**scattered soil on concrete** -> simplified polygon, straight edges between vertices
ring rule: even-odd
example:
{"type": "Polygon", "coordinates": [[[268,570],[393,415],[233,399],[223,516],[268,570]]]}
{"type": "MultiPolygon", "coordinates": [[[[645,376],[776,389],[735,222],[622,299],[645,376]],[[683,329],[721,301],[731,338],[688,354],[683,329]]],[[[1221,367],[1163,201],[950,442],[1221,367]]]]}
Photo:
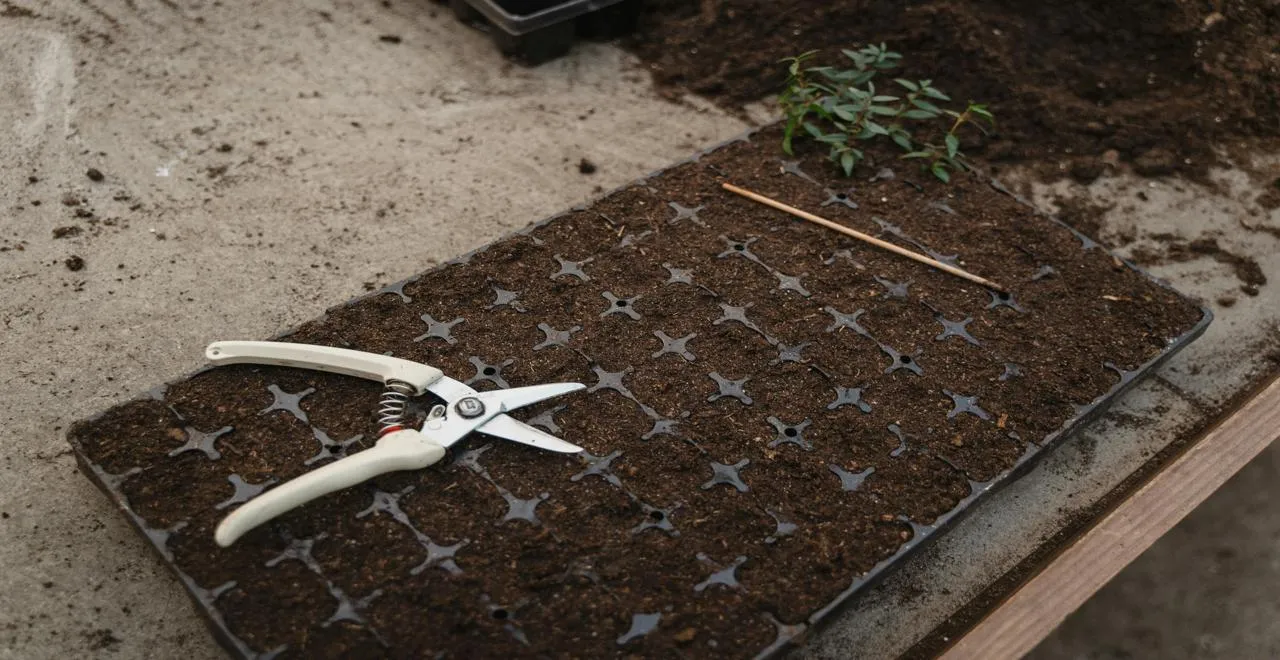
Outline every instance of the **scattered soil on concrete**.
{"type": "Polygon", "coordinates": [[[14,4],[8,0],[0,0],[0,17],[13,18],[31,18],[37,16],[31,9],[14,4]]]}
{"type": "Polygon", "coordinates": [[[909,77],[928,78],[958,99],[989,102],[1000,121],[998,132],[968,151],[992,160],[1035,164],[1047,178],[1071,175],[1089,181],[1103,170],[1108,149],[1146,176],[1179,173],[1200,178],[1218,158],[1212,147],[1234,139],[1280,137],[1280,3],[1156,0],[1090,0],[1048,3],[1013,0],[798,0],[786,3],[773,0],[649,0],[638,31],[626,44],[646,62],[660,84],[674,94],[687,89],[733,108],[777,93],[784,78],[781,58],[816,48],[834,62],[840,49],[879,41],[904,54],[905,72],[909,77]]]}
{"type": "MultiPolygon", "coordinates": [[[[371,443],[379,385],[321,372],[243,365],[209,370],[75,427],[70,433],[88,472],[125,503],[174,565],[203,589],[226,588],[210,600],[231,632],[258,652],[288,645],[283,657],[455,654],[482,657],[754,656],[837,597],[963,502],[974,486],[1002,474],[1137,367],[1152,359],[1201,319],[1201,310],[973,175],[959,175],[950,187],[906,168],[848,188],[811,144],[789,165],[776,158],[777,130],[773,128],[657,175],[389,291],[363,298],[297,328],[287,340],[343,346],[431,363],[479,388],[576,380],[590,389],[523,414],[588,451],[590,456],[564,456],[475,436],[455,448],[454,460],[321,498],[223,549],[212,543],[212,529],[237,500],[232,474],[250,485],[286,480],[371,443]],[[946,259],[1004,283],[1014,294],[1006,298],[723,192],[726,179],[946,259]],[[305,394],[295,406],[270,387],[305,394]]],[[[872,158],[897,166],[893,155],[876,152],[872,158]]]]}
{"type": "Polygon", "coordinates": [[[1133,253],[1133,258],[1136,263],[1143,265],[1189,261],[1207,256],[1232,267],[1234,273],[1241,283],[1241,290],[1248,295],[1256,296],[1260,287],[1267,283],[1267,278],[1257,261],[1251,257],[1239,255],[1222,248],[1214,237],[1204,237],[1187,242],[1173,235],[1161,234],[1151,237],[1161,243],[1161,248],[1138,248],[1133,253]]]}
{"type": "Polygon", "coordinates": [[[1274,210],[1280,207],[1280,178],[1273,180],[1263,193],[1258,197],[1257,202],[1262,208],[1268,211],[1274,210]]]}
{"type": "Polygon", "coordinates": [[[1056,216],[1079,231],[1090,237],[1101,238],[1106,214],[1113,209],[1114,205],[1099,204],[1085,197],[1077,196],[1056,196],[1053,201],[1058,209],[1056,216]]]}
{"type": "Polygon", "coordinates": [[[118,645],[122,640],[115,635],[113,630],[104,628],[88,632],[84,634],[89,650],[94,651],[104,651],[118,645]]]}
{"type": "Polygon", "coordinates": [[[64,264],[67,269],[74,272],[82,271],[85,266],[85,260],[79,256],[73,255],[65,259],[64,264]]]}

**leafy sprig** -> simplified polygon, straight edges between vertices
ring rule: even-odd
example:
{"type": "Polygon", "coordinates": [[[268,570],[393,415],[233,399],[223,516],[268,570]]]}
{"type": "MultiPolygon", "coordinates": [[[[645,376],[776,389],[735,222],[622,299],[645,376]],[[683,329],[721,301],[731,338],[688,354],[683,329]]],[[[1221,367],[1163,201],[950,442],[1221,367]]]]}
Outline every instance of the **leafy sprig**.
{"type": "Polygon", "coordinates": [[[959,131],[968,124],[984,131],[996,121],[986,105],[970,102],[962,112],[945,107],[952,99],[933,85],[933,81],[895,78],[889,91],[877,90],[876,78],[899,67],[903,56],[879,44],[841,52],[851,63],[850,68],[804,66],[817,54],[811,51],[783,60],[788,66],[788,80],[778,102],[786,118],[782,148],[792,155],[794,138],[807,136],[829,146],[829,157],[848,177],[865,157],[859,143],[887,137],[905,152],[902,158],[923,160],[927,169],[944,182],[950,181],[952,171],[967,169],[960,147],[959,131]],[[930,129],[943,117],[952,121],[938,144],[932,143],[941,128],[930,129]]]}

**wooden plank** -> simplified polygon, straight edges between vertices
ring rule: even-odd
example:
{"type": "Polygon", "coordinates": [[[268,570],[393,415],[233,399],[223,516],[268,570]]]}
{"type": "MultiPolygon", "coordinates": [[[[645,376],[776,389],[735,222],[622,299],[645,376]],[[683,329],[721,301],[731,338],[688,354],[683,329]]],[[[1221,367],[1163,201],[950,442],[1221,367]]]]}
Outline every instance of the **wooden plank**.
{"type": "Polygon", "coordinates": [[[1122,503],[941,656],[945,660],[1017,658],[1028,653],[1076,609],[1280,436],[1280,380],[1276,380],[1122,503]]]}

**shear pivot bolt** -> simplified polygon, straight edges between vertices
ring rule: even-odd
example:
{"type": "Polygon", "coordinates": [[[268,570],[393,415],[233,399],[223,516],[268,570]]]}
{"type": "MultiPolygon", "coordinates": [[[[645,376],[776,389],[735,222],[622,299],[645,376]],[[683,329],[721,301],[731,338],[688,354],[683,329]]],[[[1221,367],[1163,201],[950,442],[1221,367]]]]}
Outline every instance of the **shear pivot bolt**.
{"type": "Polygon", "coordinates": [[[465,418],[474,418],[482,415],[485,411],[485,406],[478,398],[472,397],[467,397],[458,401],[456,408],[459,414],[465,418]]]}

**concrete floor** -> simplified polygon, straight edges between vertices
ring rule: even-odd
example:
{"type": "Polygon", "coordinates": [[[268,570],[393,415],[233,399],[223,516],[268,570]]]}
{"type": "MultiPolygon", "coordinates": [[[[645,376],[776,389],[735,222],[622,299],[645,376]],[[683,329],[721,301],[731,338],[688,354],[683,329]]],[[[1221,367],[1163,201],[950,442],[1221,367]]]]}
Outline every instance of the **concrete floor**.
{"type": "MultiPolygon", "coordinates": [[[[98,492],[76,472],[62,436],[68,424],[199,365],[203,344],[222,337],[266,337],[371,287],[399,279],[744,130],[742,122],[694,100],[679,106],[657,99],[643,70],[611,46],[589,45],[537,70],[508,65],[485,39],[428,2],[284,0],[244,7],[159,0],[44,0],[0,7],[0,310],[0,391],[5,392],[0,447],[0,627],[0,658],[220,656],[181,592],[98,492]],[[54,229],[74,225],[81,234],[55,240],[54,229]],[[583,157],[599,166],[591,176],[577,170],[583,157]],[[73,254],[85,260],[82,271],[66,267],[73,254]],[[100,183],[85,176],[89,167],[105,174],[100,183]]],[[[1259,370],[1259,347],[1274,346],[1280,300],[1266,287],[1258,298],[1240,297],[1194,350],[1125,402],[1128,417],[1102,423],[956,530],[956,539],[925,555],[813,643],[812,655],[887,657],[899,652],[1063,521],[1072,508],[1086,504],[1259,370]]],[[[1219,654],[1245,658],[1277,655],[1275,574],[1280,571],[1277,452],[1274,448],[1093,601],[1038,652],[1045,657],[1219,654]]],[[[1170,229],[1190,238],[1219,229],[1235,249],[1262,257],[1265,271],[1280,278],[1275,236],[1243,232],[1235,218],[1249,211],[1258,186],[1230,172],[1221,199],[1178,184],[1114,180],[1069,193],[1129,200],[1140,185],[1151,201],[1111,218],[1151,233],[1170,229]]],[[[1160,274],[1211,300],[1236,287],[1226,266],[1206,259],[1159,268],[1160,274]]],[[[1280,218],[1249,216],[1250,222],[1280,224],[1280,218]]]]}

